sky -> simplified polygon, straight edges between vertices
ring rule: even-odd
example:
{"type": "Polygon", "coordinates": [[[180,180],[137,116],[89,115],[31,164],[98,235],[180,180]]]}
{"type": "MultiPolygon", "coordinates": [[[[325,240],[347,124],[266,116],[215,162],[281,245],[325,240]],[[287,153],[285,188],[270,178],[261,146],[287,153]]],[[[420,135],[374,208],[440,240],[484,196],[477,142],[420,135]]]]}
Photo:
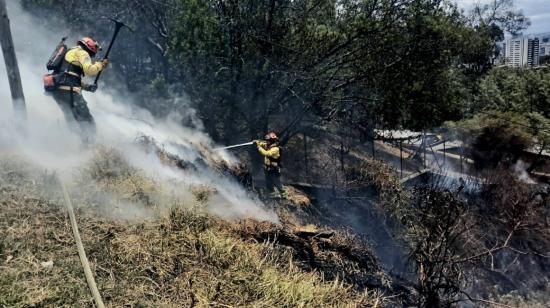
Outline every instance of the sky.
{"type": "MultiPolygon", "coordinates": [[[[524,34],[538,33],[545,32],[550,32],[550,0],[514,0],[514,4],[517,9],[523,10],[524,14],[530,19],[532,24],[529,28],[524,31],[524,34]]],[[[467,10],[469,8],[475,3],[479,2],[483,3],[489,0],[455,0],[460,6],[467,10]]]]}

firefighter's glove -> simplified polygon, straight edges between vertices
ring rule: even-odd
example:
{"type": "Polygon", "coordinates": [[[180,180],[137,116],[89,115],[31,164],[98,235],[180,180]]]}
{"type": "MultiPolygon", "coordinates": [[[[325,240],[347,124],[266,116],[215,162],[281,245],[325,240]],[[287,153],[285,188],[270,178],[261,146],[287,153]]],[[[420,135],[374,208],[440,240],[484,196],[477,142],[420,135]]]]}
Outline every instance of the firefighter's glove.
{"type": "Polygon", "coordinates": [[[104,59],[102,60],[101,61],[102,65],[102,69],[104,69],[108,66],[109,62],[109,61],[108,59],[104,59]]]}

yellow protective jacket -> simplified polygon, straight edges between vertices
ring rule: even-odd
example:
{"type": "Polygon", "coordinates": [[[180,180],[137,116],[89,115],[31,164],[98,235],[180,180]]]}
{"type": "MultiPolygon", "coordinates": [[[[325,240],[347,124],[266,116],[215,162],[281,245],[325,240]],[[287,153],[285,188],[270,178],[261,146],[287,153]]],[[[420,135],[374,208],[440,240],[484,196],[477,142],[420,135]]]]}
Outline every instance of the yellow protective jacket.
{"type": "Polygon", "coordinates": [[[258,142],[257,147],[260,154],[264,156],[264,168],[269,171],[280,171],[281,164],[280,162],[281,158],[281,154],[280,147],[275,143],[268,146],[266,142],[258,142]]]}
{"type": "Polygon", "coordinates": [[[93,63],[89,54],[79,46],[77,46],[67,51],[61,71],[63,72],[63,76],[59,81],[59,90],[71,90],[78,93],[83,89],[87,91],[88,85],[82,82],[82,76],[88,76],[92,77],[95,76],[104,69],[102,62],[93,63]]]}
{"type": "Polygon", "coordinates": [[[93,63],[89,54],[83,49],[79,46],[78,46],[71,49],[66,53],[65,57],[65,61],[71,64],[78,66],[82,68],[83,72],[86,76],[95,77],[103,68],[102,62],[97,62],[93,63]]]}

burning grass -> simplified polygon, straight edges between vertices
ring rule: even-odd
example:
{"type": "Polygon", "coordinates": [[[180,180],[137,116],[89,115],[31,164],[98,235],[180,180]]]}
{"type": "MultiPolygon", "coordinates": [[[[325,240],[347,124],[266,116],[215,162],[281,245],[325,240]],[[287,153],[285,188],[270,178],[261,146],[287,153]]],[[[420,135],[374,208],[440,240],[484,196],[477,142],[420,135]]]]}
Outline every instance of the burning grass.
{"type": "MultiPolygon", "coordinates": [[[[377,291],[360,291],[344,280],[334,268],[338,262],[351,262],[349,268],[360,265],[354,258],[369,260],[369,271],[378,269],[374,259],[354,241],[341,240],[335,235],[328,237],[311,235],[305,236],[272,224],[249,221],[245,223],[225,221],[194,210],[193,205],[170,206],[165,214],[139,222],[109,218],[97,213],[98,207],[90,204],[88,199],[75,199],[88,193],[81,190],[77,192],[73,186],[73,196],[82,238],[98,285],[107,306],[254,306],[258,307],[293,306],[358,306],[381,305],[384,301],[377,291]],[[297,243],[314,250],[316,256],[324,256],[330,267],[319,266],[321,258],[305,267],[300,246],[286,245],[273,239],[280,238],[286,233],[297,243]],[[327,277],[330,269],[335,277],[327,277]],[[347,256],[337,251],[349,251],[347,256]]],[[[13,160],[0,163],[0,306],[91,306],[92,304],[61,199],[47,174],[32,171],[29,166],[13,160]],[[46,261],[53,261],[53,267],[40,265],[46,261]]],[[[117,193],[128,191],[128,187],[138,188],[152,194],[161,193],[153,183],[148,183],[145,178],[128,185],[128,178],[138,177],[135,172],[122,170],[104,173],[101,167],[94,172],[99,187],[117,193]]],[[[201,194],[196,197],[208,198],[208,192],[201,194]]]]}

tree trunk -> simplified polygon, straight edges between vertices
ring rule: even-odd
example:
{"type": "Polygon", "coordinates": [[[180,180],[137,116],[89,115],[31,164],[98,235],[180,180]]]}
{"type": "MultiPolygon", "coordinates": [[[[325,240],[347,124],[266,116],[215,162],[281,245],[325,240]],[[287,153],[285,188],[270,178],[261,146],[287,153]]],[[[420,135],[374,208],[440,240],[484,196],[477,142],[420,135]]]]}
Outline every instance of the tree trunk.
{"type": "Polygon", "coordinates": [[[16,118],[16,122],[20,125],[26,121],[26,111],[25,102],[21,80],[19,69],[13,43],[7,9],[5,0],[0,0],[0,43],[2,50],[9,82],[12,99],[16,118]]]}

